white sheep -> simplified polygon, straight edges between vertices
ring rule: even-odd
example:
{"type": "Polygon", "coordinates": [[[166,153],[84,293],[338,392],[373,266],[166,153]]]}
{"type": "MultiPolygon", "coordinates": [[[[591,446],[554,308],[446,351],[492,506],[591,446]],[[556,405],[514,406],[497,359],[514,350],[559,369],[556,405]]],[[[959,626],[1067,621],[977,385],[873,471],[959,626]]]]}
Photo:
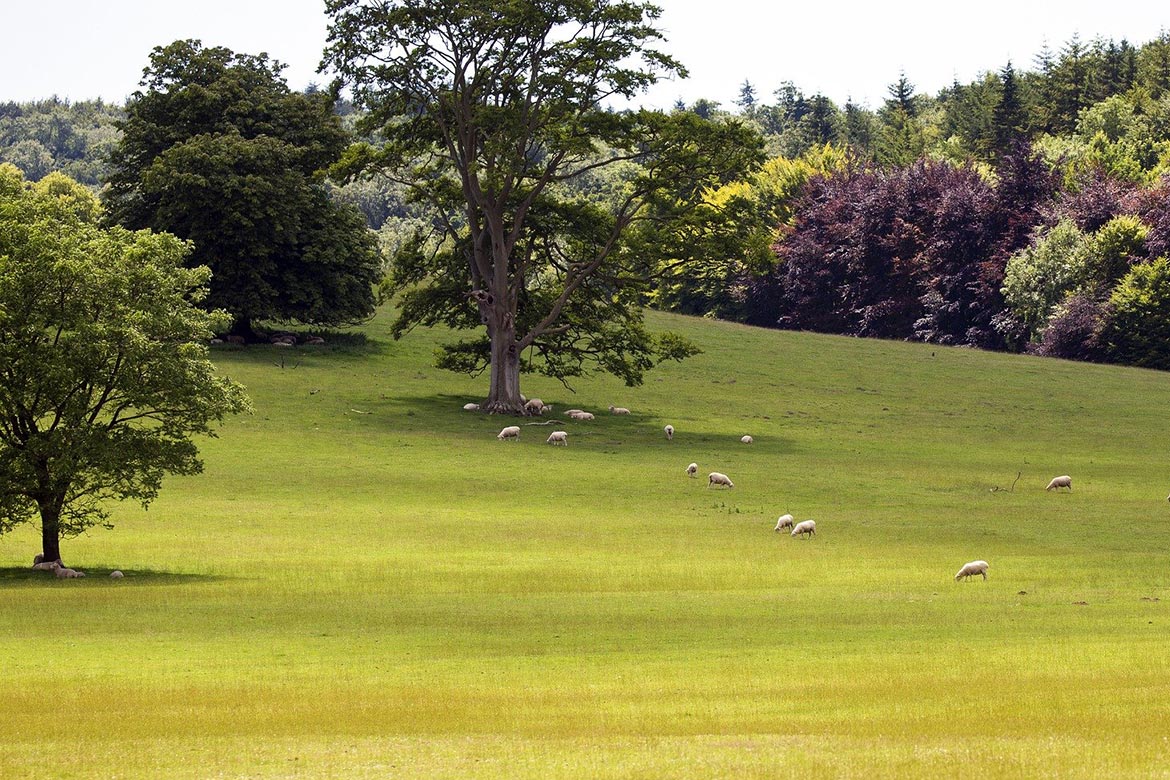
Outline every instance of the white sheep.
{"type": "Polygon", "coordinates": [[[532,398],[525,403],[524,408],[526,413],[541,415],[544,413],[546,406],[542,400],[538,398],[532,398]]]}
{"type": "Polygon", "coordinates": [[[694,478],[697,476],[698,468],[698,464],[693,462],[686,467],[686,472],[689,477],[694,478]]]}
{"type": "Polygon", "coordinates": [[[713,485],[722,485],[729,488],[734,488],[734,485],[730,478],[726,475],[718,472],[710,472],[709,477],[708,489],[713,485]]]}
{"type": "Polygon", "coordinates": [[[627,408],[621,407],[616,407],[610,404],[609,408],[610,414],[619,415],[628,415],[632,412],[627,408]]]}
{"type": "Polygon", "coordinates": [[[497,436],[497,439],[501,440],[512,439],[518,440],[520,436],[520,426],[509,426],[504,428],[503,428],[497,436]]]}
{"type": "Polygon", "coordinates": [[[480,410],[480,404],[476,403],[466,403],[462,408],[466,411],[476,411],[480,410]]]}
{"type": "Polygon", "coordinates": [[[669,424],[664,427],[665,436],[668,440],[672,440],[674,433],[674,427],[669,424]]]}
{"type": "Polygon", "coordinates": [[[572,419],[586,421],[590,421],[595,419],[595,415],[591,413],[582,411],[574,414],[569,415],[572,419]]]}
{"type": "Polygon", "coordinates": [[[987,570],[990,566],[986,561],[980,560],[976,560],[963,565],[954,577],[955,581],[967,578],[977,574],[982,575],[983,579],[987,580],[987,570]]]}
{"type": "Polygon", "coordinates": [[[567,431],[553,431],[549,436],[546,442],[550,444],[567,446],[567,431]]]}
{"type": "Polygon", "coordinates": [[[1046,490],[1052,490],[1063,487],[1068,489],[1071,493],[1071,477],[1067,475],[1059,476],[1052,479],[1046,488],[1046,490]]]}
{"type": "Polygon", "coordinates": [[[580,409],[570,409],[565,411],[565,415],[572,417],[577,414],[585,413],[580,409]]]}
{"type": "Polygon", "coordinates": [[[61,562],[59,560],[51,561],[46,561],[40,560],[32,566],[32,570],[45,571],[54,571],[62,566],[61,562]]]}
{"type": "Polygon", "coordinates": [[[749,435],[744,435],[740,441],[745,444],[753,444],[753,437],[749,435]]]}
{"type": "Polygon", "coordinates": [[[811,538],[816,532],[816,524],[814,520],[805,520],[795,525],[792,530],[791,535],[793,538],[804,534],[807,538],[811,538]]]}
{"type": "Polygon", "coordinates": [[[111,579],[120,579],[124,578],[124,574],[119,570],[114,570],[109,575],[111,579]]]}
{"type": "Polygon", "coordinates": [[[59,566],[54,570],[56,578],[80,578],[86,576],[84,572],[79,571],[69,568],[59,566]]]}
{"type": "Polygon", "coordinates": [[[790,514],[784,514],[778,518],[778,520],[774,530],[778,532],[779,531],[786,528],[792,528],[794,525],[794,517],[790,514]]]}
{"type": "Polygon", "coordinates": [[[44,562],[44,557],[43,553],[38,553],[34,555],[33,565],[35,565],[44,562]]]}

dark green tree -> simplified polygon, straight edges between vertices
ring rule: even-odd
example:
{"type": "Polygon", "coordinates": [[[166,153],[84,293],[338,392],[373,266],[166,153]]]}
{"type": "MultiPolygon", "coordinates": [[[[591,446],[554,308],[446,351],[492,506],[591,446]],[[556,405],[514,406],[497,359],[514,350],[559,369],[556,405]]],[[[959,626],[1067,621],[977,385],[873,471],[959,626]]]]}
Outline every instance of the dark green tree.
{"type": "Polygon", "coordinates": [[[99,227],[99,206],[94,195],[57,172],[30,186],[13,166],[0,165],[0,475],[0,534],[19,523],[39,518],[45,560],[59,560],[61,539],[109,522],[107,501],[131,499],[147,504],[155,497],[166,474],[194,474],[202,470],[194,438],[213,434],[213,423],[248,407],[241,386],[216,375],[206,343],[225,316],[196,308],[206,293],[209,270],[182,266],[189,247],[172,235],[99,227]]]}
{"type": "Polygon", "coordinates": [[[170,232],[195,244],[189,262],[213,269],[209,305],[233,313],[232,332],[251,338],[255,320],[276,319],[331,326],[358,322],[373,315],[374,287],[382,273],[374,239],[355,209],[333,202],[325,189],[324,172],[345,150],[349,140],[326,93],[291,93],[281,76],[282,65],[262,55],[247,55],[189,40],[154,49],[140,89],[129,100],[122,139],[112,155],[113,170],[105,196],[111,220],[133,229],[148,228],[170,232]]]}
{"type": "Polygon", "coordinates": [[[591,364],[636,384],[654,361],[688,352],[679,338],[652,337],[642,326],[640,304],[649,276],[664,267],[730,251],[719,244],[735,234],[734,208],[713,205],[705,195],[716,185],[742,177],[761,157],[759,136],[738,119],[704,120],[690,112],[613,112],[602,105],[610,96],[632,97],[665,75],[685,73],[675,60],[654,47],[662,36],[653,25],[660,9],[644,3],[570,0],[507,4],[477,0],[327,0],[330,28],[324,64],[339,73],[368,112],[360,128],[385,134],[385,146],[355,146],[344,169],[351,175],[387,175],[409,187],[413,199],[429,204],[441,241],[418,241],[396,257],[393,287],[403,292],[396,335],[419,323],[487,330],[483,337],[447,346],[439,365],[472,373],[491,367],[487,412],[521,413],[520,371],[537,370],[562,379],[580,374],[591,364]],[[573,184],[608,168],[631,170],[615,198],[604,202],[574,192],[573,184]]]}
{"type": "Polygon", "coordinates": [[[1021,88],[1010,60],[999,74],[1001,88],[999,98],[992,113],[992,144],[994,156],[998,158],[1012,150],[1025,136],[1027,129],[1027,111],[1021,96],[1021,88]]]}
{"type": "Polygon", "coordinates": [[[759,101],[754,87],[749,80],[745,80],[739,90],[738,95],[734,103],[744,115],[752,116],[759,105],[759,101]]]}

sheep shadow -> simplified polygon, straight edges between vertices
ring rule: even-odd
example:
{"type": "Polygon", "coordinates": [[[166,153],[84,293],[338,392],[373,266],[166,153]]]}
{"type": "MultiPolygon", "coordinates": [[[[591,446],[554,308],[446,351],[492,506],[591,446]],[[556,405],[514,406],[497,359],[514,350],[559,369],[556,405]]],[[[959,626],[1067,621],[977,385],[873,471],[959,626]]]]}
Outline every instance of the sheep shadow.
{"type": "Polygon", "coordinates": [[[53,572],[34,570],[30,567],[0,567],[0,588],[15,587],[33,587],[60,582],[74,584],[102,583],[117,586],[164,586],[195,583],[225,581],[231,579],[227,576],[196,574],[162,571],[151,569],[120,569],[125,577],[112,580],[109,576],[114,569],[107,567],[83,567],[79,569],[85,572],[86,577],[74,579],[58,579],[53,572]]]}

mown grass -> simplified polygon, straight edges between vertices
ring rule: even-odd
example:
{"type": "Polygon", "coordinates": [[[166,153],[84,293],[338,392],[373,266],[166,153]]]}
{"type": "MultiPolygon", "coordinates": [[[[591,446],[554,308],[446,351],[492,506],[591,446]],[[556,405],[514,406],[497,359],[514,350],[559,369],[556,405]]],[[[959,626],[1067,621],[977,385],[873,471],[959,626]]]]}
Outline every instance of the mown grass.
{"type": "Polygon", "coordinates": [[[1170,374],[929,347],[767,331],[655,314],[654,324],[683,331],[706,350],[692,361],[664,366],[633,391],[604,376],[579,381],[574,394],[549,379],[527,378],[524,390],[561,408],[629,405],[635,414],[567,424],[569,448],[544,445],[550,426],[526,426],[519,444],[495,441],[503,420],[460,411],[483,392],[484,380],[446,375],[428,364],[439,334],[419,332],[393,343],[385,316],[365,328],[368,338],[319,349],[217,351],[221,370],[248,385],[257,414],[232,421],[204,445],[205,475],[170,481],[150,511],[118,506],[115,527],[66,543],[66,562],[97,575],[122,568],[127,578],[54,581],[25,569],[37,547],[32,528],[0,538],[0,777],[40,777],[48,760],[56,777],[938,777],[977,773],[998,777],[1153,777],[1170,775],[1170,600],[1166,562],[1170,525],[1164,450],[1170,374]],[[732,475],[735,491],[713,491],[682,473],[691,460],[732,475]],[[804,542],[771,531],[783,512],[818,521],[818,537],[804,542]],[[990,580],[955,584],[952,573],[974,557],[991,561],[990,580]],[[1045,493],[1051,475],[1073,474],[1072,494],[1045,493]]]}

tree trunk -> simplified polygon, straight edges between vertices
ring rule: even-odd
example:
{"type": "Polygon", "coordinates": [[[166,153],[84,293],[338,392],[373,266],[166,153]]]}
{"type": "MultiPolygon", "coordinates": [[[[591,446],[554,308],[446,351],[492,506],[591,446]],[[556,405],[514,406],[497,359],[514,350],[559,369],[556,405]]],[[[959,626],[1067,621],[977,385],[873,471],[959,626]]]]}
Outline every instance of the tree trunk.
{"type": "Polygon", "coordinates": [[[524,405],[520,396],[520,357],[515,335],[514,316],[497,301],[497,305],[489,307],[486,316],[491,344],[490,388],[485,410],[490,413],[515,414],[525,414],[524,405]]]}
{"type": "Polygon", "coordinates": [[[61,560],[59,526],[60,508],[54,505],[41,503],[39,507],[41,516],[42,536],[42,550],[44,562],[61,560]]]}

